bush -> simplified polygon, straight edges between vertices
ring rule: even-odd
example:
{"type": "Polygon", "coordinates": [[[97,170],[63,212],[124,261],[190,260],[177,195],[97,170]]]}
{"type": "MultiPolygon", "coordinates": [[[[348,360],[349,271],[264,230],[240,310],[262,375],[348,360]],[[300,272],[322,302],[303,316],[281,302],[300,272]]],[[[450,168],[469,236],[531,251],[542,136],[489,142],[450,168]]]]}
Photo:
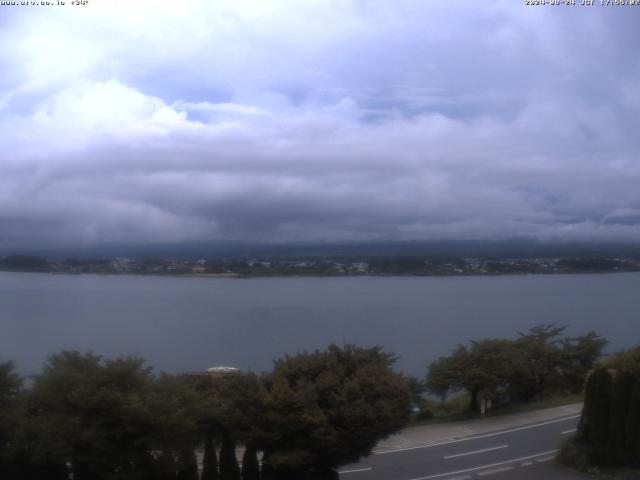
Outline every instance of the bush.
{"type": "Polygon", "coordinates": [[[577,436],[566,440],[562,445],[558,454],[557,459],[560,463],[568,467],[581,471],[586,471],[588,467],[587,448],[583,441],[577,436]]]}
{"type": "Polygon", "coordinates": [[[415,416],[416,421],[428,421],[433,419],[434,418],[434,414],[431,410],[427,409],[424,409],[417,413],[416,418],[415,416]]]}

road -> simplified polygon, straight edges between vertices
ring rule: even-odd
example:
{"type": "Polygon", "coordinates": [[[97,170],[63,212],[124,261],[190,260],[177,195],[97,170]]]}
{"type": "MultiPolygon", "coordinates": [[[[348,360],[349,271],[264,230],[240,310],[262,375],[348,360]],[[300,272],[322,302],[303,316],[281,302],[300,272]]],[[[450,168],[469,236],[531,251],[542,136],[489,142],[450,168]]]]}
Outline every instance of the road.
{"type": "Polygon", "coordinates": [[[516,479],[521,480],[542,478],[559,480],[585,478],[557,466],[553,460],[562,441],[575,431],[579,415],[571,414],[532,423],[461,437],[398,448],[380,450],[358,463],[340,468],[340,480],[463,480],[488,479],[503,480],[516,479]]]}

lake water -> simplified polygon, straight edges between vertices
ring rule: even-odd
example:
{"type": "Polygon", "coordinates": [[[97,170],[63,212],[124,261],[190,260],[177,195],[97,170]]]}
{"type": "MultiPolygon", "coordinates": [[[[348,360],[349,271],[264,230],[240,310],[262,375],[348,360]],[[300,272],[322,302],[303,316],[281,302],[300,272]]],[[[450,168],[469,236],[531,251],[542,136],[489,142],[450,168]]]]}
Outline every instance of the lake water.
{"type": "Polygon", "coordinates": [[[567,326],[570,335],[595,330],[610,340],[612,350],[640,343],[640,273],[589,275],[556,275],[481,277],[411,277],[269,278],[238,279],[30,274],[0,272],[0,360],[14,359],[22,373],[37,373],[46,355],[65,349],[90,350],[108,356],[139,354],[158,370],[173,372],[205,369],[211,366],[228,365],[256,371],[269,370],[273,358],[306,349],[324,348],[331,342],[370,346],[380,344],[400,357],[396,368],[422,377],[429,362],[449,352],[458,342],[487,337],[512,337],[536,324],[554,322],[567,326]]]}

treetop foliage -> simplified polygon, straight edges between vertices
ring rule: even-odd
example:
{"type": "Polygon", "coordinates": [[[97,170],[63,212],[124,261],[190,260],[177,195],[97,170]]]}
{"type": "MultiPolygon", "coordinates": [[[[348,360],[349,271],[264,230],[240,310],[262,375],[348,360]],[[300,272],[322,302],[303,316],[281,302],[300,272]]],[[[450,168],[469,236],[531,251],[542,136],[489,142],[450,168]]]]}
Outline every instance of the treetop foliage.
{"type": "Polygon", "coordinates": [[[512,401],[526,401],[549,394],[579,392],[583,387],[587,374],[601,356],[607,341],[593,331],[579,337],[561,337],[566,328],[552,324],[542,324],[533,327],[526,333],[519,332],[519,337],[515,339],[487,339],[472,341],[467,345],[459,344],[449,356],[440,358],[430,365],[427,377],[427,387],[430,392],[443,397],[452,392],[463,390],[471,394],[470,410],[477,411],[480,397],[500,403],[508,403],[512,401]]]}
{"type": "Polygon", "coordinates": [[[270,465],[298,467],[307,464],[318,466],[335,466],[354,461],[370,453],[376,442],[400,429],[408,421],[411,401],[408,385],[402,376],[390,370],[396,356],[383,351],[381,347],[363,348],[352,345],[339,346],[331,345],[326,351],[306,352],[275,361],[273,372],[266,376],[267,402],[265,411],[269,422],[276,426],[267,435],[267,455],[270,465]]]}
{"type": "Polygon", "coordinates": [[[639,346],[620,352],[610,357],[603,363],[603,367],[626,372],[640,376],[640,346],[639,346]]]}
{"type": "Polygon", "coordinates": [[[0,478],[41,479],[67,479],[72,472],[75,480],[96,480],[197,479],[193,450],[206,444],[207,478],[239,478],[240,472],[234,451],[236,441],[247,446],[247,475],[255,477],[258,449],[265,453],[264,461],[275,471],[299,472],[336,466],[368,454],[379,439],[401,428],[408,419],[410,398],[406,379],[390,369],[395,357],[379,348],[339,347],[331,345],[327,350],[290,356],[275,361],[273,372],[260,376],[250,373],[230,375],[216,379],[206,375],[158,375],[139,357],[103,358],[95,354],[65,351],[49,357],[29,388],[24,389],[12,363],[0,364],[0,465],[0,478]],[[223,447],[217,461],[215,443],[223,447]]]}

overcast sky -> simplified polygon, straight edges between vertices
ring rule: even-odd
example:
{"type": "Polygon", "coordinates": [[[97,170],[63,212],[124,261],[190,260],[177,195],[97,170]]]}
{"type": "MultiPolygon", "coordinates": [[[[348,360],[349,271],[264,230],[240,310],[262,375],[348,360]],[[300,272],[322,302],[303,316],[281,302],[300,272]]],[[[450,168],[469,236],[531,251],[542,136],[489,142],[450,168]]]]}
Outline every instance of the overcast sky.
{"type": "Polygon", "coordinates": [[[507,239],[615,241],[640,240],[640,7],[526,7],[519,1],[228,0],[90,0],[89,6],[0,6],[0,249],[201,242],[291,242],[507,239]]]}

